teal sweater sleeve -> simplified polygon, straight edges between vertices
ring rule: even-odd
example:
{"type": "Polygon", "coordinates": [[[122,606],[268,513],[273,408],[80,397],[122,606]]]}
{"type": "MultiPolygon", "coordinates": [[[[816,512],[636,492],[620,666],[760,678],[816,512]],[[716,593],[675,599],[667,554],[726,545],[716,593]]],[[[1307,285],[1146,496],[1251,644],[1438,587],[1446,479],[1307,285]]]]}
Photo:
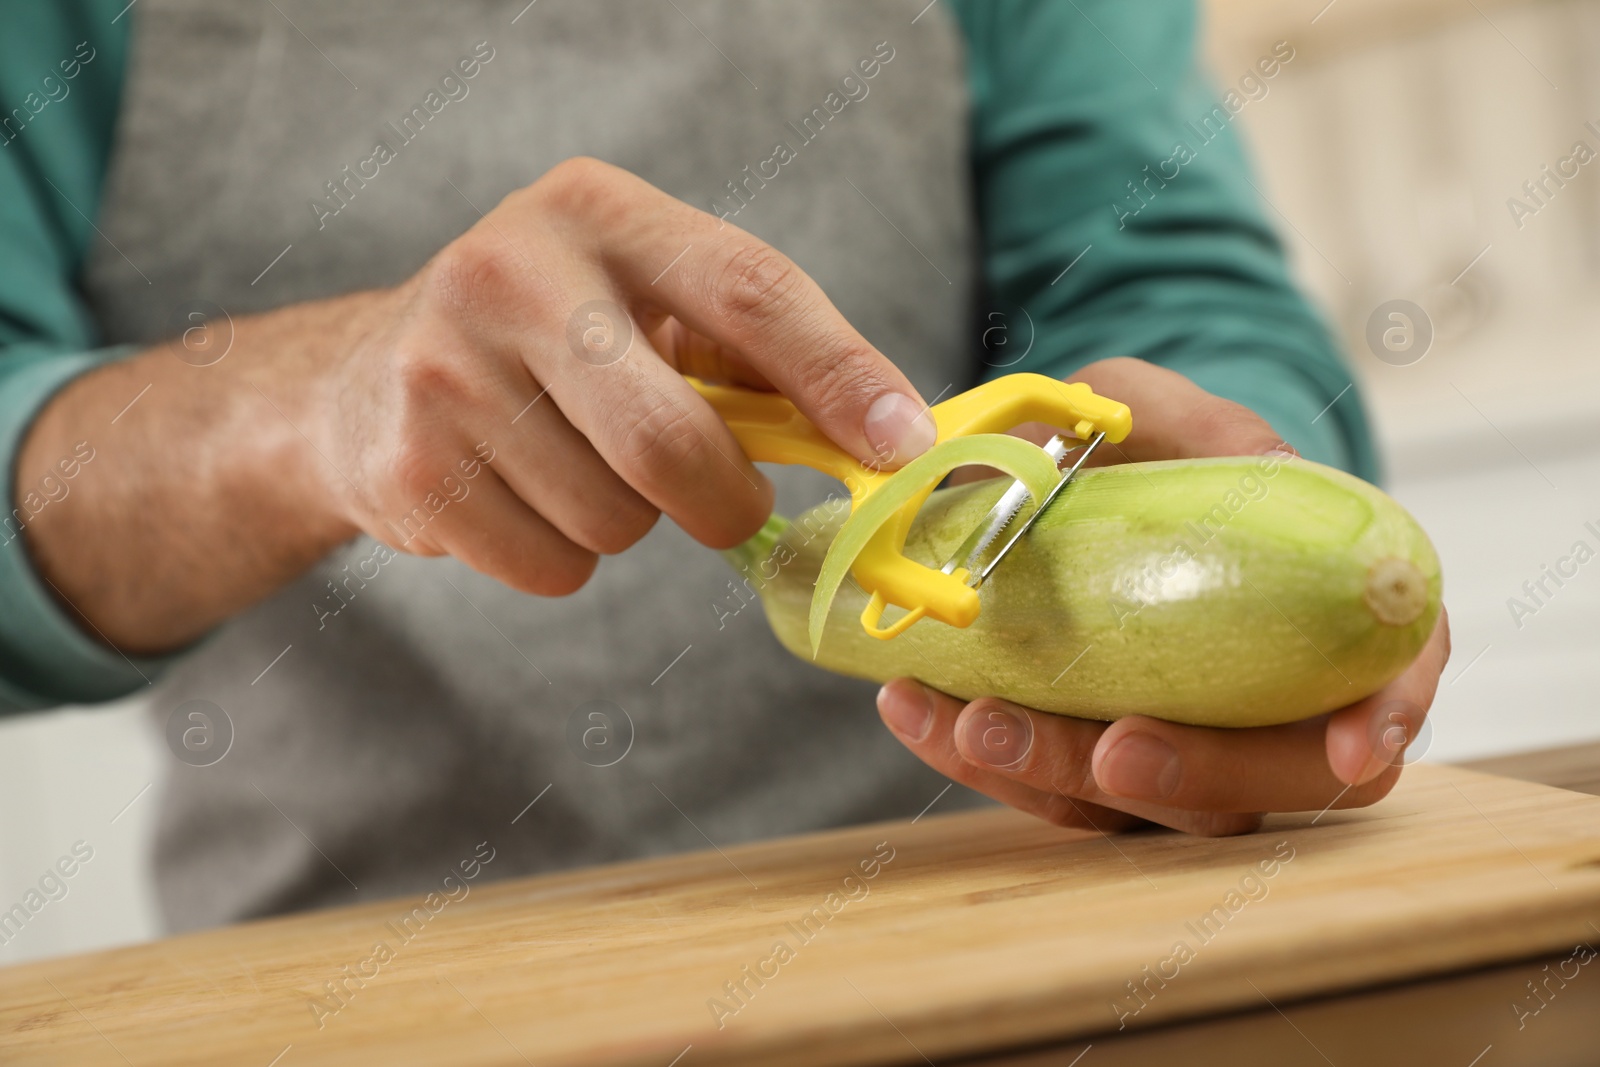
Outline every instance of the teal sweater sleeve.
{"type": "MultiPolygon", "coordinates": [[[[1361,400],[1323,325],[1289,280],[1282,247],[1265,219],[1233,126],[1244,108],[1263,105],[1240,91],[1219,98],[1195,69],[1196,13],[1193,0],[954,0],[953,10],[967,36],[974,111],[972,148],[989,312],[1008,344],[989,348],[987,375],[1029,370],[1061,378],[1092,360],[1118,355],[1137,356],[1179,371],[1208,390],[1253,408],[1305,456],[1375,481],[1379,470],[1361,400]]],[[[1287,48],[1264,67],[1279,76],[1287,48]]],[[[1251,86],[1272,84],[1257,70],[1251,86]]]]}
{"type": "Polygon", "coordinates": [[[66,702],[110,699],[142,685],[154,665],[126,658],[78,628],[31,565],[22,531],[42,507],[70,506],[73,480],[93,446],[62,459],[54,476],[38,485],[15,486],[15,464],[20,443],[36,412],[67,382],[123,350],[98,350],[94,328],[74,283],[90,240],[118,108],[126,58],[128,17],[117,18],[126,0],[54,0],[50,4],[0,0],[0,497],[6,504],[0,519],[0,713],[66,702]]]}

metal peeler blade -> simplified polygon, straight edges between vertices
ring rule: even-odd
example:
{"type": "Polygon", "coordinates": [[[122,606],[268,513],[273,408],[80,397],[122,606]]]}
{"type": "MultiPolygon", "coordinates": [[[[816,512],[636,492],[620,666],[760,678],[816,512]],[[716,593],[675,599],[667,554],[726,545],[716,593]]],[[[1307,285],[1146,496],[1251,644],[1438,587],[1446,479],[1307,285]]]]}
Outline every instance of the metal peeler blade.
{"type": "Polygon", "coordinates": [[[940,570],[950,573],[963,566],[968,572],[967,585],[978,588],[1073,478],[1088,458],[1104,439],[1106,434],[1099,432],[1086,443],[1069,445],[1062,435],[1053,436],[1044,448],[1059,465],[1068,453],[1082,448],[1082,452],[1021,526],[1009,535],[1000,549],[984,562],[985,554],[1006,532],[1032,497],[1021,480],[1013,482],[981,522],[963,542],[940,570]]]}

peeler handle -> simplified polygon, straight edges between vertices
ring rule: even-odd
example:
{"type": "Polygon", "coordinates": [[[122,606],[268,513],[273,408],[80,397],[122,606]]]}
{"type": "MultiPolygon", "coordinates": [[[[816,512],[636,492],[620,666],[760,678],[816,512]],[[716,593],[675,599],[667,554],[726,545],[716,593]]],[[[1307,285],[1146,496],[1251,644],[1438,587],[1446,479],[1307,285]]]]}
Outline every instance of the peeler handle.
{"type": "MultiPolygon", "coordinates": [[[[977,433],[1005,432],[1025,422],[1043,422],[1067,430],[1082,441],[1098,432],[1105,432],[1109,442],[1120,443],[1131,430],[1131,413],[1126,405],[1095,394],[1086,383],[1064,383],[1040,374],[1020,373],[993,380],[930,408],[941,441],[977,433]]],[[[864,478],[870,482],[882,473],[863,465],[831,441],[786,398],[779,394],[711,384],[690,377],[689,381],[723,419],[752,461],[805,465],[836,477],[856,491],[855,480],[864,478]]]]}
{"type": "Polygon", "coordinates": [[[863,465],[828,438],[786,398],[779,394],[711,384],[689,377],[689,382],[722,418],[751,461],[807,466],[832,476],[847,486],[854,501],[862,498],[889,474],[863,465]]]}
{"type": "MultiPolygon", "coordinates": [[[[930,408],[941,441],[979,433],[1002,433],[1033,420],[1065,429],[1083,441],[1100,432],[1111,442],[1123,441],[1132,428],[1128,406],[1096,395],[1086,383],[1064,383],[1038,374],[1018,373],[990,381],[930,408]]],[[[971,624],[979,613],[978,592],[966,584],[967,573],[962,568],[948,574],[904,557],[903,548],[913,520],[934,487],[927,487],[878,530],[851,570],[871,600],[861,619],[868,634],[885,639],[898,635],[923,615],[960,628],[971,624]],[[909,613],[888,626],[881,625],[882,614],[889,603],[905,609],[909,613]]],[[[687,379],[723,419],[751,461],[808,466],[838,479],[850,490],[853,509],[894,474],[861,463],[830,440],[784,396],[736,387],[713,385],[691,378],[687,379]]]]}
{"type": "Polygon", "coordinates": [[[1025,422],[1040,422],[1069,431],[1081,441],[1103,431],[1108,441],[1120,444],[1132,429],[1131,413],[1127,405],[1098,395],[1085,383],[1068,383],[1034,373],[1017,373],[994,379],[932,407],[941,440],[978,433],[1004,433],[1025,422]]]}

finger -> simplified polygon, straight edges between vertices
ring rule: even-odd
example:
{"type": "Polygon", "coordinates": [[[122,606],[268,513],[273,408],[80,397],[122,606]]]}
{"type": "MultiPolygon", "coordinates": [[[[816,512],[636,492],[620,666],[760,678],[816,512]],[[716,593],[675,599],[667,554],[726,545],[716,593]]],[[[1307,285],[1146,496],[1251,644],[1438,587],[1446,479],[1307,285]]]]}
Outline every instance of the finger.
{"type": "Polygon", "coordinates": [[[1034,711],[992,697],[965,703],[908,679],[900,679],[880,693],[880,713],[913,725],[922,714],[925,732],[918,740],[891,724],[903,742],[933,767],[995,798],[1064,825],[1087,825],[1102,830],[1123,829],[1142,819],[1188,832],[1212,836],[1251,831],[1260,821],[1251,814],[1192,812],[1112,796],[1099,789],[1090,772],[1092,752],[1108,724],[1034,711]]]}
{"type": "MultiPolygon", "coordinates": [[[[754,535],[772,513],[775,492],[769,479],[751,463],[724,421],[684,378],[648,350],[638,359],[623,360],[614,366],[617,381],[602,395],[573,396],[571,387],[561,386],[563,412],[571,413],[606,461],[644,498],[664,512],[696,540],[712,548],[731,548],[754,535]]],[[[635,343],[648,349],[648,342],[640,340],[635,343]]]]}
{"type": "Polygon", "coordinates": [[[1276,450],[1293,451],[1266,421],[1242,405],[1211,394],[1177,372],[1140,360],[1122,357],[1090,363],[1070,379],[1087,383],[1095,392],[1128,405],[1136,414],[1132,431],[1111,453],[1113,460],[1136,461],[1267,454],[1276,450]]]}
{"type": "Polygon", "coordinates": [[[1373,780],[1389,768],[1403,765],[1406,747],[1417,738],[1435,695],[1442,672],[1451,652],[1447,613],[1442,609],[1435,630],[1415,662],[1395,680],[1376,693],[1332,714],[1326,736],[1327,761],[1335,777],[1344,782],[1358,785],[1373,780]]]}
{"type": "Polygon", "coordinates": [[[1107,794],[1184,810],[1216,812],[1315,811],[1334,805],[1359,806],[1379,800],[1393,784],[1393,778],[1378,777],[1356,787],[1338,779],[1330,768],[1326,754],[1327,716],[1276,726],[1240,729],[1193,727],[1135,715],[1115,722],[1099,740],[1093,755],[1093,778],[1107,794]]]}
{"type": "Polygon", "coordinates": [[[1054,789],[1041,790],[965,760],[958,752],[953,738],[953,726],[965,703],[909,679],[895,679],[881,689],[877,701],[880,717],[901,742],[936,771],[985,795],[1058,826],[1116,832],[1140,823],[1136,817],[1068,796],[1054,789]]]}
{"type": "Polygon", "coordinates": [[[517,433],[510,446],[498,450],[491,466],[514,492],[571,542],[594,553],[617,554],[646,536],[661,513],[622,479],[567,419],[552,399],[543,398],[522,409],[512,424],[517,433]]]}
{"type": "Polygon", "coordinates": [[[1200,806],[1198,810],[1182,805],[1169,805],[1160,797],[1125,797],[1104,789],[1093,773],[1094,754],[1112,725],[1027,709],[997,698],[987,698],[970,703],[956,720],[953,731],[959,753],[971,763],[994,767],[998,772],[1040,789],[1053,789],[1184,831],[1212,835],[1245,832],[1256,827],[1255,811],[1264,809],[1200,806]]]}
{"type": "MultiPolygon", "coordinates": [[[[544,336],[535,325],[517,339],[517,350],[535,380],[548,382],[550,395],[565,417],[618,476],[651,505],[665,513],[696,540],[713,548],[731,548],[752,536],[772,513],[773,488],[768,478],[751,463],[724,421],[675,369],[661,359],[645,336],[632,336],[624,350],[596,364],[574,356],[565,336],[544,336]]],[[[610,282],[597,275],[583,280],[581,267],[572,268],[574,293],[608,294],[610,282]]],[[[613,326],[631,330],[631,322],[613,326]]],[[[573,306],[596,299],[593,294],[573,306]]]]}
{"type": "Polygon", "coordinates": [[[427,534],[440,548],[476,570],[525,593],[542,596],[566,596],[580,588],[593,573],[599,559],[596,554],[573,543],[521,499],[491,469],[480,474],[466,498],[449,503],[428,525],[427,534]]]}
{"type": "Polygon", "coordinates": [[[736,385],[763,391],[774,391],[771,382],[746,362],[735,352],[691,330],[672,316],[659,313],[647,313],[644,317],[646,335],[657,352],[680,373],[717,383],[736,385]]]}
{"type": "Polygon", "coordinates": [[[896,467],[927,450],[936,440],[936,428],[926,405],[903,373],[848,323],[815,282],[785,255],[752,235],[660,192],[634,175],[592,161],[572,168],[572,179],[605,191],[587,194],[600,204],[605,221],[595,233],[606,267],[640,301],[664,309],[694,331],[735,352],[793,402],[829,438],[860,461],[896,467]]]}

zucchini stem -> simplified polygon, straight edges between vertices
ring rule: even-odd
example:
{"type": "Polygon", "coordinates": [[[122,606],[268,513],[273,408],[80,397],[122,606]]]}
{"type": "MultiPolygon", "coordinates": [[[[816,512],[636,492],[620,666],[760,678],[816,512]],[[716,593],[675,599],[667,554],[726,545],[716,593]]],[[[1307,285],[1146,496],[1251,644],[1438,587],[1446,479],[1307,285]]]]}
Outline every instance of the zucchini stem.
{"type": "Polygon", "coordinates": [[[743,572],[760,564],[770,557],[778,541],[790,526],[790,520],[774,512],[766,521],[761,529],[749,539],[741,544],[721,552],[724,559],[737,570],[743,572]]]}

